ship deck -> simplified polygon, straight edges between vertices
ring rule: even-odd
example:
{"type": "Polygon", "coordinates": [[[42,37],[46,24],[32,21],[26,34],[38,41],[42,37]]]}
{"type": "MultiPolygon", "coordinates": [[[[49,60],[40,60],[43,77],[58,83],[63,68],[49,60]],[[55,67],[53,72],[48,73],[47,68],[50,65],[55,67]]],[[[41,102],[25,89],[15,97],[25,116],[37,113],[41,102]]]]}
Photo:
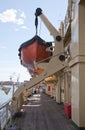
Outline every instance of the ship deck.
{"type": "Polygon", "coordinates": [[[54,99],[53,99],[49,96],[45,94],[41,93],[43,94],[33,94],[30,98],[29,96],[28,101],[27,103],[23,105],[23,112],[21,117],[20,118],[16,118],[16,126],[17,126],[23,130],[75,130],[75,129],[72,124],[70,119],[66,116],[64,112],[64,108],[63,104],[57,104],[54,99]]]}

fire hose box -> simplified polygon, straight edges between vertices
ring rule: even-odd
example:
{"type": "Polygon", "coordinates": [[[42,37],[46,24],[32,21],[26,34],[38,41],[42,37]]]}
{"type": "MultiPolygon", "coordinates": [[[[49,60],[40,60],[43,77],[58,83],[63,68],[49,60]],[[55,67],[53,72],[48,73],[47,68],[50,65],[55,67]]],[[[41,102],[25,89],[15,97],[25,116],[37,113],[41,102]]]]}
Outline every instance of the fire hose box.
{"type": "Polygon", "coordinates": [[[64,105],[64,109],[65,113],[67,116],[67,117],[71,118],[71,103],[65,103],[64,105]]]}
{"type": "Polygon", "coordinates": [[[48,86],[48,91],[50,91],[50,86],[48,86]]]}

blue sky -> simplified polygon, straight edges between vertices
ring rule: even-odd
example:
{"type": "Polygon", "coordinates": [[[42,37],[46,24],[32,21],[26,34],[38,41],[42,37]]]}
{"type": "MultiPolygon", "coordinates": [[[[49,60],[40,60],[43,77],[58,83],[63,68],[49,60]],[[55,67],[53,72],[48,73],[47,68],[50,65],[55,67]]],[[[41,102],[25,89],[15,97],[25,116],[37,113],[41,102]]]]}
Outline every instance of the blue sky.
{"type": "MultiPolygon", "coordinates": [[[[52,0],[48,1],[44,0],[0,0],[0,81],[10,80],[10,76],[12,76],[13,80],[17,81],[16,80],[19,75],[19,79],[20,81],[29,80],[30,78],[30,76],[26,68],[23,67],[20,63],[20,61],[18,55],[18,49],[21,44],[26,41],[32,38],[35,34],[35,12],[36,8],[40,7],[43,11],[43,12],[52,24],[58,29],[61,20],[64,20],[66,12],[68,1],[69,0],[52,0]]],[[[49,41],[53,38],[50,35],[50,33],[45,26],[42,21],[41,22],[39,18],[38,33],[38,35],[42,38],[47,41],[49,41]]]]}

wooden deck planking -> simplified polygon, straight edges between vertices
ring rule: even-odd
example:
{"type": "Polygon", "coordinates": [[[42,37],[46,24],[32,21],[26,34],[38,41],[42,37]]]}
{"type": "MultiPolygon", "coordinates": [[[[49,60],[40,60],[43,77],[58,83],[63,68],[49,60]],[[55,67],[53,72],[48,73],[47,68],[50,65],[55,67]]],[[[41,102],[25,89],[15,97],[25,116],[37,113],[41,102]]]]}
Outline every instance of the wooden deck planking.
{"type": "Polygon", "coordinates": [[[60,105],[55,102],[50,96],[43,94],[36,94],[32,95],[29,99],[28,103],[22,107],[24,111],[21,117],[16,119],[16,125],[20,127],[23,130],[74,130],[76,129],[72,126],[71,121],[71,120],[67,118],[65,114],[63,109],[63,105],[60,105]]]}

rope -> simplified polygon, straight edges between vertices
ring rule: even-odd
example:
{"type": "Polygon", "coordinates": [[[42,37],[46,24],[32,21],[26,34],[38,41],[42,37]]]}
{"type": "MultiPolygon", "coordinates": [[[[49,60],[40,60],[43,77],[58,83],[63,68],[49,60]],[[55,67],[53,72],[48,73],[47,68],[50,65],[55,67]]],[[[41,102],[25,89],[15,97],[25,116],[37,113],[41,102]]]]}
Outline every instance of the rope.
{"type": "Polygon", "coordinates": [[[38,17],[36,15],[35,21],[36,33],[37,36],[37,32],[38,22],[38,17]]]}

